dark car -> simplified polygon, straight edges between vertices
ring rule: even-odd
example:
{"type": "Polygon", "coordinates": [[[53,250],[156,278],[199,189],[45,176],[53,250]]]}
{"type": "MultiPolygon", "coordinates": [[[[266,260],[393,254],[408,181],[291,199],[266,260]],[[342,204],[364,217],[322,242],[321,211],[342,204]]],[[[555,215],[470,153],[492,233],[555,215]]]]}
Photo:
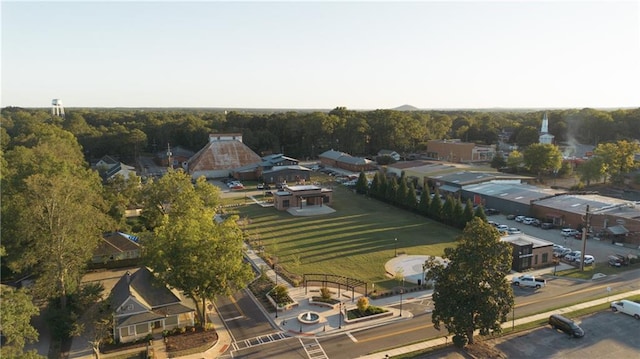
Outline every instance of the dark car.
{"type": "Polygon", "coordinates": [[[561,315],[557,314],[552,314],[549,318],[548,322],[551,327],[556,330],[560,330],[574,337],[578,338],[583,337],[585,333],[581,327],[577,325],[574,321],[561,315]]]}
{"type": "Polygon", "coordinates": [[[485,214],[490,215],[495,215],[500,214],[500,211],[496,209],[492,208],[486,208],[485,210],[485,214]]]}
{"type": "Polygon", "coordinates": [[[554,224],[549,222],[544,222],[546,223],[542,223],[540,226],[541,229],[550,229],[554,228],[554,224]]]}

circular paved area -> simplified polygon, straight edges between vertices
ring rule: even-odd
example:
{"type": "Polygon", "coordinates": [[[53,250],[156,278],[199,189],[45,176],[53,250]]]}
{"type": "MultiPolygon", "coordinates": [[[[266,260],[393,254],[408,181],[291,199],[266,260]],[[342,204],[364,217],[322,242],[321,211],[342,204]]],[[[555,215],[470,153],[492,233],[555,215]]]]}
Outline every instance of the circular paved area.
{"type": "MultiPolygon", "coordinates": [[[[404,277],[406,281],[417,284],[419,280],[423,281],[423,265],[430,256],[424,255],[400,255],[390,260],[385,263],[385,270],[387,274],[394,277],[399,274],[404,277]]],[[[443,262],[442,258],[436,256],[436,261],[443,262]]]]}

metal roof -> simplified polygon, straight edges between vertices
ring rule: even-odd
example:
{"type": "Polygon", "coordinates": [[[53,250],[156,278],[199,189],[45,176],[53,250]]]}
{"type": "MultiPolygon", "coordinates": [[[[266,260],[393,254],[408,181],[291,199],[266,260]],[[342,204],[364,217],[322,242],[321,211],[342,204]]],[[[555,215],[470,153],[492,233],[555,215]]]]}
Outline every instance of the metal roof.
{"type": "Polygon", "coordinates": [[[530,204],[532,200],[536,200],[557,194],[562,192],[557,190],[546,188],[542,188],[530,185],[498,182],[492,182],[463,186],[463,190],[483,195],[512,201],[526,204],[530,204]]]}

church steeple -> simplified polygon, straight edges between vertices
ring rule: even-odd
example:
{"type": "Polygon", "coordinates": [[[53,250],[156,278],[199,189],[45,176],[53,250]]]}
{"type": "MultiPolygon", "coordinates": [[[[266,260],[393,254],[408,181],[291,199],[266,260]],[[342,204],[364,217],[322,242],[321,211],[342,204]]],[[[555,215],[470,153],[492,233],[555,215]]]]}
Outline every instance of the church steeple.
{"type": "Polygon", "coordinates": [[[554,136],[548,132],[548,119],[547,114],[545,111],[543,118],[540,134],[539,139],[539,143],[544,144],[553,144],[554,136]]]}
{"type": "Polygon", "coordinates": [[[543,118],[541,129],[541,134],[547,134],[548,132],[548,119],[547,114],[545,111],[543,118]]]}

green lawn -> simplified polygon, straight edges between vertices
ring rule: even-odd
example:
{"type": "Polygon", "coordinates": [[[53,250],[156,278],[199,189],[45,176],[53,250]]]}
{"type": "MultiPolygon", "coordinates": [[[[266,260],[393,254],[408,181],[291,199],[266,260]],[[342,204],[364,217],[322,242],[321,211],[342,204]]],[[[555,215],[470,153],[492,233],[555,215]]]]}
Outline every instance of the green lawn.
{"type": "Polygon", "coordinates": [[[384,264],[394,256],[394,248],[397,244],[398,254],[435,255],[442,255],[445,247],[452,246],[460,231],[425,218],[421,216],[354,193],[341,186],[335,186],[334,191],[334,202],[331,207],[337,211],[333,214],[307,217],[298,217],[270,208],[265,208],[255,205],[239,207],[234,209],[241,217],[250,219],[250,223],[245,226],[250,241],[254,247],[264,246],[267,255],[275,255],[279,262],[287,271],[301,275],[305,273],[324,273],[356,278],[371,283],[376,283],[376,288],[385,288],[393,282],[385,275],[384,264]]]}

